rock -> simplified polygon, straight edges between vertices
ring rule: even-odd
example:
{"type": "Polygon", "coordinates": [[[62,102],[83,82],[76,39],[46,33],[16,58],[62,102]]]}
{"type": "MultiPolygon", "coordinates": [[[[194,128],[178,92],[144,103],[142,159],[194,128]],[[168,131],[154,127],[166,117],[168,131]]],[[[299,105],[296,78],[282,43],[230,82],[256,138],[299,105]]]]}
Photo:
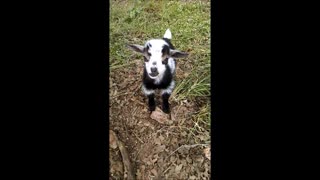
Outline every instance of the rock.
{"type": "Polygon", "coordinates": [[[205,157],[209,159],[210,161],[211,158],[210,147],[208,147],[204,149],[204,151],[205,157]]]}
{"type": "Polygon", "coordinates": [[[109,130],[109,143],[111,148],[114,149],[118,147],[117,142],[118,141],[117,138],[116,134],[111,130],[109,130]]]}
{"type": "Polygon", "coordinates": [[[179,164],[181,165],[177,165],[175,168],[175,173],[179,173],[182,168],[183,164],[179,164]]]}
{"type": "Polygon", "coordinates": [[[157,106],[156,110],[151,113],[150,117],[160,123],[163,124],[169,120],[169,115],[165,113],[159,108],[157,106]]]}
{"type": "Polygon", "coordinates": [[[158,174],[156,170],[157,169],[152,169],[151,172],[154,176],[157,176],[158,174]]]}

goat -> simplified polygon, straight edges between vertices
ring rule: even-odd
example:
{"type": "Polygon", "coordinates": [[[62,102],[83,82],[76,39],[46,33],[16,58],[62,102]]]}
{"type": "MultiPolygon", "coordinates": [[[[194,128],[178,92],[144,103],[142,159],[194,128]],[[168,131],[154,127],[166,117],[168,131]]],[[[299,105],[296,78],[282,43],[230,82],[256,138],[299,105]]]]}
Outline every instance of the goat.
{"type": "Polygon", "coordinates": [[[171,94],[175,86],[175,83],[174,79],[176,66],[176,58],[181,58],[189,56],[187,53],[177,50],[176,51],[171,42],[172,37],[171,30],[167,29],[162,39],[152,39],[146,42],[144,46],[139,45],[135,44],[128,45],[129,48],[136,52],[141,53],[144,57],[144,65],[143,80],[142,89],[144,93],[148,98],[149,111],[154,111],[156,107],[154,97],[155,99],[155,90],[160,88],[162,99],[162,111],[166,113],[170,112],[169,102],[168,101],[171,94]]]}

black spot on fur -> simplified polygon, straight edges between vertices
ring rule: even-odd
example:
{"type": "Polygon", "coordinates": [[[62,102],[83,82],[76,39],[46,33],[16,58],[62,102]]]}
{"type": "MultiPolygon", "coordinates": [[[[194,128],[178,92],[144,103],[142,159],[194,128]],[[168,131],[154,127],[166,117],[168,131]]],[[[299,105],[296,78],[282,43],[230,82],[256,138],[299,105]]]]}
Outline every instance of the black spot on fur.
{"type": "MultiPolygon", "coordinates": [[[[161,38],[169,45],[169,49],[170,47],[169,52],[170,50],[171,49],[175,50],[173,49],[175,49],[172,43],[171,44],[171,40],[167,38],[161,38]]],[[[168,59],[165,59],[163,62],[163,64],[167,64],[168,63],[168,59]]],[[[176,60],[174,60],[175,66],[177,64],[176,60]]]]}
{"type": "Polygon", "coordinates": [[[168,63],[168,58],[166,58],[162,61],[162,65],[163,64],[167,65],[168,63]]]}
{"type": "Polygon", "coordinates": [[[168,55],[170,50],[168,45],[163,45],[162,50],[163,57],[164,55],[168,55]]]}
{"type": "MultiPolygon", "coordinates": [[[[144,56],[148,55],[146,56],[150,57],[151,55],[148,51],[150,47],[147,45],[144,49],[144,56]]],[[[145,57],[145,62],[147,62],[148,61],[145,57]]]]}
{"type": "Polygon", "coordinates": [[[171,40],[167,38],[163,38],[164,41],[168,44],[170,49],[175,49],[171,42],[171,40]]]}
{"type": "Polygon", "coordinates": [[[144,52],[147,53],[150,47],[148,45],[144,48],[144,52]]]}

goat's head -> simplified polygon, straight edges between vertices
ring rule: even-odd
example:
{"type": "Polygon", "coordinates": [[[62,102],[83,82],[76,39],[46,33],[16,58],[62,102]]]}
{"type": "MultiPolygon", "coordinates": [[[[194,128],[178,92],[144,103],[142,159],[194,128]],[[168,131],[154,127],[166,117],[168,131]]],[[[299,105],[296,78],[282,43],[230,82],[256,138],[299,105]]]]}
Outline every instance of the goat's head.
{"type": "MultiPolygon", "coordinates": [[[[182,58],[188,56],[188,54],[184,52],[182,52],[178,50],[170,49],[169,45],[165,40],[161,39],[154,39],[147,41],[144,46],[138,45],[137,44],[129,45],[127,46],[131,49],[144,55],[145,67],[148,75],[151,79],[155,79],[160,75],[161,75],[165,72],[166,68],[166,64],[168,63],[168,58],[182,58]]],[[[164,38],[171,39],[171,33],[169,29],[165,32],[164,38]]]]}

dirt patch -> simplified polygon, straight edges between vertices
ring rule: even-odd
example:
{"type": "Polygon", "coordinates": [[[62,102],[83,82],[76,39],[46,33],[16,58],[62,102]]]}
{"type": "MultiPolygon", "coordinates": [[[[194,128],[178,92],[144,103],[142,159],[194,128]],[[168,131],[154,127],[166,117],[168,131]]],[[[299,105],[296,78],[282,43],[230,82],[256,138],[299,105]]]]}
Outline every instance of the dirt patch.
{"type": "MultiPolygon", "coordinates": [[[[115,133],[110,141],[111,145],[109,151],[110,175],[110,179],[128,179],[125,173],[125,167],[119,146],[115,144],[116,139],[123,142],[123,146],[126,150],[131,163],[133,173],[136,179],[210,179],[210,158],[209,154],[210,148],[210,138],[208,130],[195,129],[195,122],[191,119],[199,110],[200,105],[195,102],[189,102],[185,100],[180,102],[173,101],[170,97],[171,111],[170,115],[165,115],[159,110],[153,115],[148,112],[147,105],[147,98],[142,94],[141,87],[141,82],[143,65],[141,60],[135,60],[133,64],[124,68],[112,70],[110,74],[110,89],[109,94],[110,100],[109,109],[110,115],[109,119],[110,129],[115,133]]],[[[161,108],[161,99],[157,96],[157,107],[161,108]]],[[[179,74],[178,79],[180,75],[184,78],[185,74],[179,74]]]]}

